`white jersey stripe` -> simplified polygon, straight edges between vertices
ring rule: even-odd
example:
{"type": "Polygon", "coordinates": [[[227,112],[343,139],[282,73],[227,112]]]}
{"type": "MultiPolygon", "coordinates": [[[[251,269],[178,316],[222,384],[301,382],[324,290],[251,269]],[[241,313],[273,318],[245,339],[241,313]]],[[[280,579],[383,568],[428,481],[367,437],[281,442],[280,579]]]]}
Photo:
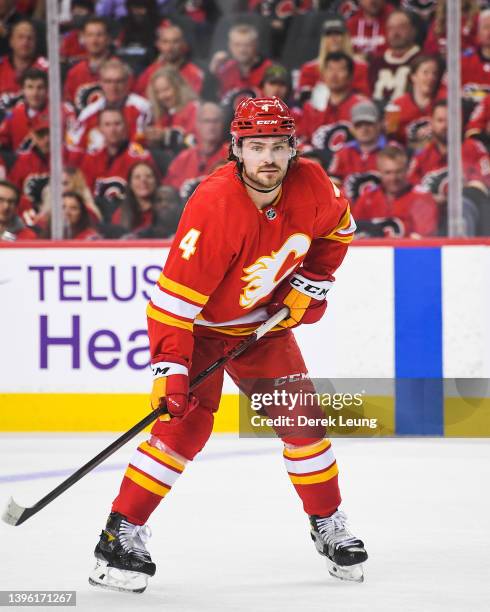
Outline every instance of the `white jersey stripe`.
{"type": "Polygon", "coordinates": [[[194,305],[167,293],[156,284],[151,291],[151,300],[154,305],[172,314],[192,320],[201,312],[202,308],[203,307],[194,305]]]}

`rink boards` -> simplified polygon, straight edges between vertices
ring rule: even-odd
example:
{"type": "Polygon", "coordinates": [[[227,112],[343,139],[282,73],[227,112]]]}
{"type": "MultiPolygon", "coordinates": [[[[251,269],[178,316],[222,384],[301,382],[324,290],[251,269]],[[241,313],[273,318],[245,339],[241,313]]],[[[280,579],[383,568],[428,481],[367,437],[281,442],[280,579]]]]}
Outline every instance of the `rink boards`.
{"type": "MultiPolygon", "coordinates": [[[[448,392],[443,379],[490,379],[490,241],[465,243],[422,242],[358,244],[350,250],[329,296],[327,315],[317,325],[299,327],[296,333],[312,378],[387,378],[386,411],[387,433],[415,435],[490,435],[490,401],[485,386],[462,381],[455,393],[448,392]]],[[[113,431],[126,429],[148,412],[147,392],[151,385],[147,346],[145,311],[148,294],[162,267],[169,248],[149,243],[131,243],[123,247],[100,243],[44,248],[48,243],[40,243],[36,248],[0,247],[1,344],[0,357],[0,431],[113,431]]],[[[226,379],[223,399],[215,424],[215,431],[236,431],[238,422],[236,387],[226,379]]]]}

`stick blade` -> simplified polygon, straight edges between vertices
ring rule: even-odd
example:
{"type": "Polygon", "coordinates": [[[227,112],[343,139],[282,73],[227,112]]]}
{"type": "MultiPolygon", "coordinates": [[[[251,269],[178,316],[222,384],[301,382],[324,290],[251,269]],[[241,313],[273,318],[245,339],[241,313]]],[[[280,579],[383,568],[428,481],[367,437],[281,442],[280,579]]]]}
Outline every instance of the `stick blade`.
{"type": "Polygon", "coordinates": [[[27,508],[18,505],[11,496],[1,517],[4,522],[13,526],[16,526],[22,523],[27,517],[22,518],[27,508]]]}

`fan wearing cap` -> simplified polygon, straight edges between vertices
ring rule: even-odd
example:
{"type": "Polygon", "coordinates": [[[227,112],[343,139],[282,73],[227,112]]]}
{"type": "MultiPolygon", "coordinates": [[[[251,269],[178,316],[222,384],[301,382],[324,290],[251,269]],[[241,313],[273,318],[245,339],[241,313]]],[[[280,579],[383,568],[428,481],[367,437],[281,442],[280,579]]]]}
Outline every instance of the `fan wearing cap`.
{"type": "Polygon", "coordinates": [[[379,175],[377,169],[377,153],[386,146],[386,139],[382,132],[382,125],[378,109],[373,102],[367,100],[359,103],[352,108],[351,118],[352,122],[352,131],[355,139],[345,144],[333,157],[328,168],[329,175],[338,186],[343,188],[344,192],[351,202],[355,202],[364,190],[373,188],[379,184],[379,175]]]}
{"type": "MultiPolygon", "coordinates": [[[[157,418],[148,441],[140,446],[130,463],[111,511],[134,525],[144,525],[184,468],[207,443],[219,404],[223,381],[223,370],[198,387],[189,399],[189,380],[253,332],[258,325],[287,304],[289,312],[285,319],[240,357],[226,365],[226,370],[246,394],[272,392],[274,380],[283,380],[289,392],[313,392],[313,386],[291,328],[300,324],[317,322],[326,310],[326,296],[334,281],[334,273],[344,258],[356,228],[347,201],[318,164],[296,157],[295,123],[287,105],[277,98],[247,98],[238,105],[231,126],[232,141],[229,162],[204,179],[187,202],[161,276],[152,290],[147,310],[151,360],[154,378],[151,402],[156,410],[165,400],[169,414],[157,418]],[[175,466],[170,482],[160,468],[161,463],[175,466]]],[[[331,559],[340,554],[346,565],[358,567],[367,557],[362,542],[335,531],[343,526],[344,515],[336,511],[341,501],[336,461],[324,427],[317,423],[303,427],[295,420],[274,427],[284,443],[284,455],[291,480],[310,519],[318,550],[331,559]],[[330,521],[337,537],[335,551],[327,552],[314,525],[330,521]]],[[[319,406],[303,405],[300,399],[295,413],[314,417],[323,414],[319,406]]],[[[280,415],[280,406],[267,407],[268,414],[280,415]]],[[[154,575],[153,563],[146,573],[154,575]]]]}
{"type": "Polygon", "coordinates": [[[308,100],[315,86],[322,81],[321,74],[321,69],[328,54],[334,52],[342,52],[350,56],[354,63],[354,70],[352,80],[353,91],[370,97],[370,88],[368,78],[368,65],[362,58],[353,53],[350,35],[341,16],[334,14],[325,20],[323,24],[318,57],[305,63],[301,66],[296,93],[296,98],[302,102],[308,100]]]}

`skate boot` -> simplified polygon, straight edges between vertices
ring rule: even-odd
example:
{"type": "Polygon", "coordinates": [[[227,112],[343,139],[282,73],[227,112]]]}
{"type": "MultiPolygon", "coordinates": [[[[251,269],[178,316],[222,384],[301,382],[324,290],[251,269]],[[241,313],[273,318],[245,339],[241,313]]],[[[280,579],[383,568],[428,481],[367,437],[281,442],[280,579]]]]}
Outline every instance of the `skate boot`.
{"type": "Polygon", "coordinates": [[[100,539],[95,549],[96,565],[89,578],[89,584],[121,591],[141,593],[146,589],[149,576],[155,575],[156,567],[144,545],[151,535],[151,533],[148,526],[138,526],[131,523],[121,514],[113,511],[109,516],[105,529],[101,533],[100,539]]]}
{"type": "Polygon", "coordinates": [[[351,534],[346,527],[347,516],[341,511],[337,511],[329,517],[322,517],[314,515],[310,516],[311,536],[319,553],[326,557],[329,574],[339,579],[357,582],[363,582],[364,578],[362,564],[368,557],[362,541],[351,534]]]}

